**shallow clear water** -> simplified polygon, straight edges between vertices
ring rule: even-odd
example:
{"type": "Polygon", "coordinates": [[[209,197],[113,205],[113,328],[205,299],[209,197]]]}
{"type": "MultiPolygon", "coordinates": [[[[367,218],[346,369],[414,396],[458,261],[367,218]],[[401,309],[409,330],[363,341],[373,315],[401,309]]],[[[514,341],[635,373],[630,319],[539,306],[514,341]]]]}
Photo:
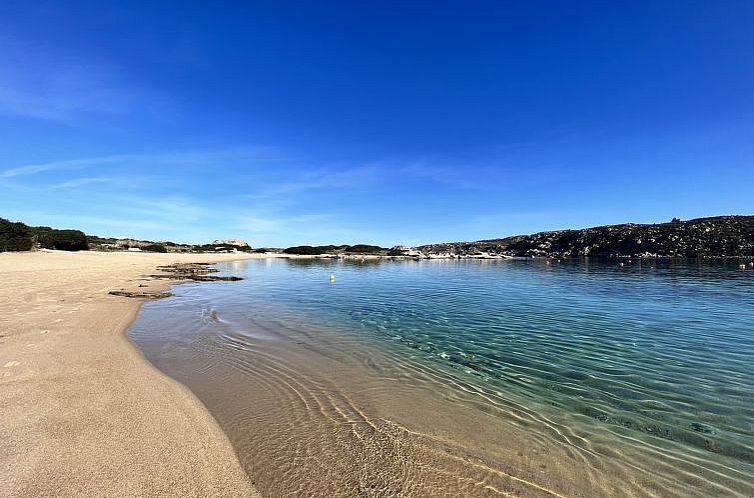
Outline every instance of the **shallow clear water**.
{"type": "Polygon", "coordinates": [[[176,297],[146,304],[128,334],[155,365],[191,388],[219,420],[261,491],[269,496],[490,496],[508,493],[539,496],[754,496],[754,270],[739,270],[737,262],[632,261],[621,267],[614,261],[354,261],[269,259],[220,264],[220,270],[245,277],[243,282],[175,285],[176,297]]]}

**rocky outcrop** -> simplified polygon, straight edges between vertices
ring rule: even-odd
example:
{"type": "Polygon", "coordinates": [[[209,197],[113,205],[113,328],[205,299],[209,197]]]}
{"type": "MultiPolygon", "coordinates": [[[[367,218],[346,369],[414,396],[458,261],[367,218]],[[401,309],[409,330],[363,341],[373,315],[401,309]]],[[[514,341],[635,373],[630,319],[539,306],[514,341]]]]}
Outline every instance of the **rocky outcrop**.
{"type": "MultiPolygon", "coordinates": [[[[230,276],[224,276],[212,275],[220,270],[210,267],[210,263],[177,263],[158,267],[156,269],[162,273],[148,275],[139,280],[162,280],[185,281],[187,280],[200,282],[219,281],[235,281],[242,280],[242,277],[230,276]]],[[[140,284],[139,289],[133,290],[122,289],[109,291],[110,295],[133,298],[150,299],[159,299],[169,297],[173,295],[170,291],[143,289],[146,285],[140,284]]]]}
{"type": "Polygon", "coordinates": [[[249,247],[249,244],[243,240],[237,239],[219,239],[212,242],[212,245],[221,246],[249,247]]]}
{"type": "Polygon", "coordinates": [[[108,294],[117,296],[133,298],[150,299],[160,299],[172,296],[172,293],[165,291],[158,291],[142,290],[138,291],[118,290],[112,290],[108,294]]]}
{"type": "Polygon", "coordinates": [[[173,265],[161,266],[156,269],[165,273],[149,275],[152,279],[157,279],[184,280],[189,280],[202,282],[217,281],[238,281],[243,279],[241,277],[233,276],[223,276],[211,275],[211,273],[217,273],[218,269],[210,268],[208,263],[178,263],[173,265]]]}
{"type": "Polygon", "coordinates": [[[425,245],[413,248],[410,253],[423,257],[443,256],[452,257],[580,257],[584,256],[607,257],[754,257],[754,216],[721,216],[683,221],[675,219],[671,222],[656,224],[626,224],[595,227],[586,229],[553,231],[498,239],[425,245]]]}

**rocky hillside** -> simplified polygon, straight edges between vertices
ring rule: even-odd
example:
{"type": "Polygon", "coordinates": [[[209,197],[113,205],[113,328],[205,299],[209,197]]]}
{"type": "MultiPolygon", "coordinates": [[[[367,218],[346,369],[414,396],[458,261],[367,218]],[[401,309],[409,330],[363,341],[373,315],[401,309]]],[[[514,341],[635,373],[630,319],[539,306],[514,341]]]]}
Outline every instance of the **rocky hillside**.
{"type": "Polygon", "coordinates": [[[102,251],[118,251],[132,249],[138,249],[143,251],[160,252],[180,252],[184,253],[199,252],[228,252],[237,251],[250,252],[253,250],[246,242],[237,240],[217,240],[209,244],[179,244],[169,241],[154,241],[140,240],[128,238],[110,238],[94,236],[89,235],[87,238],[91,250],[102,251]]]}
{"type": "Polygon", "coordinates": [[[754,216],[721,216],[683,221],[676,219],[670,222],[657,224],[627,224],[604,226],[584,229],[543,232],[530,235],[516,236],[499,239],[426,245],[414,248],[416,255],[431,257],[575,257],[583,256],[610,257],[754,257],[754,216]]]}
{"type": "Polygon", "coordinates": [[[217,246],[230,246],[241,247],[245,248],[250,246],[246,241],[239,239],[217,239],[210,244],[217,246]]]}

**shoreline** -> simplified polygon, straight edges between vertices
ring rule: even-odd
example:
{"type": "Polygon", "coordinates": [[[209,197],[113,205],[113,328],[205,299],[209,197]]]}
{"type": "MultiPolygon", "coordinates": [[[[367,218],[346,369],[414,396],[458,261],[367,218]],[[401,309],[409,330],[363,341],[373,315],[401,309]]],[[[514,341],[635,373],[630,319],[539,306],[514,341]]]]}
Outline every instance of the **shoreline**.
{"type": "Polygon", "coordinates": [[[259,497],[250,478],[242,468],[230,441],[204,405],[189,389],[156,369],[127,337],[127,331],[145,300],[108,295],[109,290],[124,288],[155,291],[165,289],[174,282],[170,280],[138,280],[159,265],[180,262],[216,262],[269,257],[264,255],[116,253],[40,251],[0,254],[0,301],[3,305],[0,323],[0,451],[5,457],[0,466],[0,487],[2,496],[218,496],[259,497]]]}
{"type": "MultiPolygon", "coordinates": [[[[421,496],[496,496],[498,492],[523,496],[712,496],[750,496],[743,480],[748,465],[724,437],[698,435],[703,425],[691,425],[684,411],[671,408],[676,395],[657,389],[651,379],[679,377],[674,392],[697,396],[701,406],[718,406],[715,400],[699,392],[683,371],[687,362],[679,362],[679,369],[654,370],[651,352],[636,360],[635,343],[657,340],[651,329],[636,338],[623,339],[625,317],[634,316],[631,308],[612,302],[598,308],[611,314],[582,322],[587,339],[571,336],[548,324],[549,316],[568,316],[593,317],[593,305],[573,299],[572,280],[538,278],[545,265],[492,265],[486,278],[475,264],[465,273],[405,263],[412,270],[403,289],[402,269],[392,265],[365,269],[322,261],[314,265],[267,260],[217,265],[224,272],[246,277],[245,281],[208,287],[194,285],[176,291],[182,298],[149,303],[129,330],[129,337],[155,366],[190,389],[203,401],[233,443],[241,462],[262,493],[271,496],[291,495],[349,497],[358,494],[421,496]],[[460,309],[446,306],[451,300],[461,306],[469,302],[458,292],[467,293],[477,302],[502,302],[493,309],[504,310],[514,304],[523,310],[481,322],[451,321],[460,309]],[[603,357],[602,342],[588,343],[596,330],[607,330],[607,344],[634,344],[603,357]],[[634,398],[656,402],[613,400],[611,393],[624,388],[628,377],[634,398]],[[504,336],[485,346],[485,335],[467,336],[465,332],[487,328],[504,336]],[[525,309],[536,304],[547,311],[536,330],[528,324],[539,316],[525,309]],[[415,303],[414,296],[427,294],[434,289],[434,307],[415,303]],[[596,379],[575,396],[574,378],[596,379]],[[545,335],[518,342],[516,336],[532,330],[545,335]],[[636,370],[645,372],[647,384],[634,383],[636,370]],[[652,406],[668,406],[661,414],[646,413],[652,406]],[[336,268],[336,285],[326,283],[332,268],[336,268]],[[708,439],[717,449],[716,454],[705,453],[708,439]],[[448,294],[437,295],[439,276],[448,294]],[[424,284],[413,278],[423,272],[424,284]]],[[[600,268],[585,266],[578,272],[597,290],[624,280],[607,263],[600,268]]],[[[746,426],[732,408],[719,411],[739,433],[746,426]]],[[[654,323],[674,323],[655,319],[651,306],[639,316],[654,323]]],[[[647,303],[654,294],[635,291],[647,303]]],[[[642,289],[658,289],[656,278],[642,289]]],[[[482,303],[480,316],[493,316],[482,303]]],[[[672,274],[663,285],[676,287],[672,274]]]]}
{"type": "MultiPolygon", "coordinates": [[[[41,251],[22,253],[0,253],[0,414],[0,452],[7,457],[0,462],[0,496],[18,497],[77,496],[260,496],[255,485],[265,492],[265,479],[284,477],[274,456],[293,431],[290,408],[301,398],[272,398],[263,410],[260,404],[272,381],[284,394],[287,384],[279,379],[279,363],[263,381],[263,391],[225,392],[235,404],[246,398],[247,406],[255,406],[254,416],[274,418],[266,434],[284,429],[278,438],[252,437],[231,429],[237,417],[218,411],[212,400],[224,392],[203,382],[197,387],[158,368],[127,334],[145,300],[108,295],[111,290],[160,292],[182,281],[168,278],[147,278],[158,267],[176,263],[216,263],[257,259],[312,259],[318,257],[275,254],[127,253],[41,251]]],[[[358,354],[337,367],[343,377],[334,376],[330,353],[315,361],[307,348],[297,352],[273,349],[283,343],[257,339],[254,347],[264,349],[270,358],[295,360],[287,366],[302,374],[296,394],[312,396],[311,406],[332,406],[332,418],[321,419],[325,425],[352,410],[357,423],[342,434],[350,439],[353,426],[358,432],[341,453],[364,441],[376,443],[363,448],[365,456],[379,449],[374,459],[390,455],[393,442],[409,453],[415,449],[435,463],[449,451],[459,457],[468,443],[474,448],[485,448],[494,440],[500,453],[468,452],[469,462],[489,461],[491,470],[503,465],[508,475],[477,476],[498,481],[502,489],[528,489],[532,497],[545,488],[568,493],[576,474],[580,483],[590,483],[588,469],[560,464],[568,455],[546,460],[534,450],[542,443],[493,424],[485,430],[464,411],[444,405],[445,396],[416,396],[424,387],[401,382],[403,399],[393,389],[389,398],[372,398],[358,393],[382,393],[387,386],[371,380],[360,359],[374,357],[370,354],[358,354]],[[432,437],[415,440],[410,435],[437,433],[440,422],[445,425],[440,434],[457,434],[462,445],[443,450],[432,437]],[[322,399],[322,386],[334,381],[344,389],[331,391],[322,399]],[[430,411],[444,416],[426,427],[423,414],[430,411]],[[547,476],[529,474],[545,462],[549,466],[547,476]],[[475,426],[475,432],[456,431],[475,426]]],[[[372,476],[379,474],[379,466],[367,464],[363,464],[372,476]]],[[[398,370],[389,368],[387,378],[398,378],[398,370]]],[[[320,454],[333,454],[329,441],[320,454]]],[[[339,351],[338,355],[348,355],[347,348],[326,348],[339,351]]],[[[456,470],[460,459],[445,462],[456,470]]],[[[471,473],[479,473],[480,467],[471,464],[471,473]]],[[[345,464],[336,458],[332,469],[345,464]]],[[[382,367],[396,366],[380,359],[382,367]]],[[[445,394],[460,402],[455,392],[445,394]]],[[[300,442],[312,434],[299,434],[300,442]]],[[[614,468],[617,476],[626,469],[614,468]]],[[[233,407],[243,413],[243,404],[233,407]]]]}

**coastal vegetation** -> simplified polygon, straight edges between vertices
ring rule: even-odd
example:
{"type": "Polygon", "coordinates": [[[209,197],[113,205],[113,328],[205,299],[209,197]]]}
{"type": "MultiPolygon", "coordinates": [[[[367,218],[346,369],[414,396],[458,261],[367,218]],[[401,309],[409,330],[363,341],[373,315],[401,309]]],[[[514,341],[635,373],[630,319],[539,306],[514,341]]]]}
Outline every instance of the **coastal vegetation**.
{"type": "Polygon", "coordinates": [[[0,251],[27,251],[35,247],[40,248],[72,251],[85,250],[89,249],[87,239],[84,233],[78,230],[60,230],[47,227],[31,227],[19,222],[11,222],[6,219],[0,218],[0,251]]]}
{"type": "Polygon", "coordinates": [[[85,234],[79,230],[60,230],[47,227],[32,227],[30,231],[33,243],[37,244],[40,248],[72,251],[87,250],[89,249],[85,234]]]}
{"type": "Polygon", "coordinates": [[[215,242],[206,244],[181,244],[170,241],[153,241],[124,238],[101,237],[90,235],[87,238],[89,245],[92,250],[103,251],[117,251],[126,250],[133,248],[143,251],[154,252],[174,252],[178,253],[209,252],[252,252],[253,248],[243,241],[236,241],[232,244],[215,242]]]}
{"type": "Polygon", "coordinates": [[[313,246],[306,245],[289,247],[283,250],[283,253],[295,255],[321,255],[342,253],[380,255],[387,255],[389,249],[373,245],[357,244],[352,246],[346,245],[341,245],[337,246],[333,245],[313,246]]]}
{"type": "MultiPolygon", "coordinates": [[[[456,242],[425,245],[411,248],[400,246],[389,248],[366,244],[344,245],[300,245],[282,249],[283,254],[312,256],[345,254],[360,255],[426,257],[552,257],[560,258],[579,257],[754,257],[754,216],[720,216],[683,221],[675,217],[670,222],[654,224],[624,224],[544,232],[471,242],[456,242]]],[[[26,251],[36,248],[43,248],[74,251],[79,250],[118,251],[133,249],[151,252],[212,253],[221,252],[280,252],[280,249],[264,248],[254,249],[243,240],[218,240],[205,244],[181,244],[169,241],[148,241],[135,239],[88,236],[78,230],[60,230],[47,227],[34,227],[0,218],[0,251],[26,251]]]]}
{"type": "Polygon", "coordinates": [[[15,251],[28,251],[34,249],[50,249],[70,251],[88,250],[107,251],[122,251],[134,248],[142,251],[163,253],[170,252],[182,252],[186,253],[197,252],[252,252],[253,248],[245,242],[236,240],[224,241],[217,241],[207,244],[180,244],[169,241],[161,241],[157,242],[124,238],[102,237],[84,234],[81,230],[59,229],[44,226],[36,227],[29,226],[21,222],[13,222],[0,217],[0,252],[15,251]]]}
{"type": "Polygon", "coordinates": [[[8,220],[0,218],[0,251],[26,251],[32,249],[32,241],[29,232],[29,227],[22,223],[18,222],[11,222],[8,220]]]}
{"type": "Polygon", "coordinates": [[[191,246],[190,251],[199,252],[215,252],[230,251],[234,249],[241,252],[252,252],[252,248],[247,244],[243,246],[240,246],[224,244],[210,243],[212,244],[207,244],[197,245],[191,246]]]}
{"type": "Polygon", "coordinates": [[[149,252],[168,253],[167,249],[165,245],[157,244],[151,244],[141,248],[141,250],[149,252]]]}
{"type": "Polygon", "coordinates": [[[359,244],[351,246],[346,246],[345,251],[349,253],[372,254],[377,254],[382,253],[389,250],[378,246],[362,244],[359,244]]]}

